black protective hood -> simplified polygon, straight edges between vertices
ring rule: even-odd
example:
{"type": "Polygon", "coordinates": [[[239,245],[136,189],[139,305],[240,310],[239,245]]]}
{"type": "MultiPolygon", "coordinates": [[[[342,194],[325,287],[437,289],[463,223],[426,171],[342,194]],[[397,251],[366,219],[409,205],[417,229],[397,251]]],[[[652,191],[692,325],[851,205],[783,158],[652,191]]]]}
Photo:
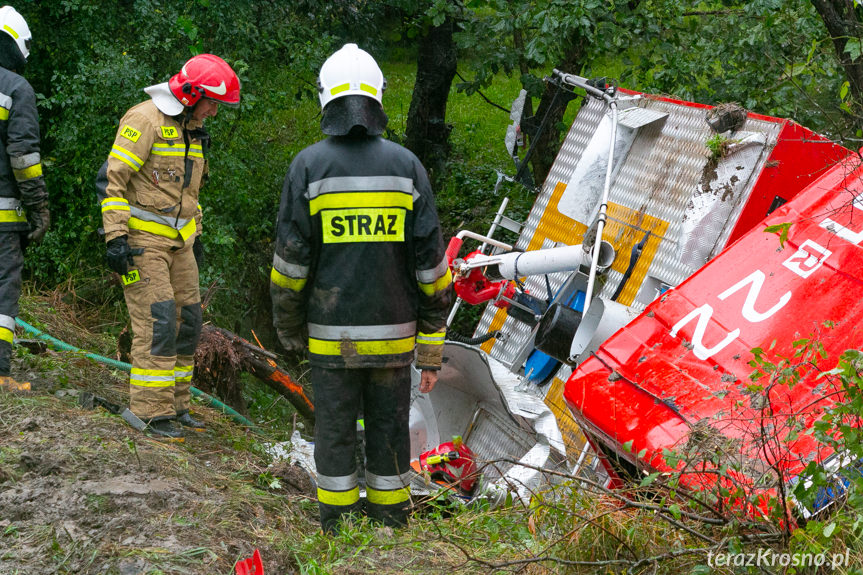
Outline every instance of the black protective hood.
{"type": "Polygon", "coordinates": [[[0,67],[4,68],[13,72],[20,74],[24,71],[26,64],[26,60],[12,37],[5,33],[0,33],[0,67]]]}
{"type": "Polygon", "coordinates": [[[372,98],[359,95],[349,95],[330,101],[322,111],[321,129],[324,134],[329,136],[362,135],[376,136],[382,134],[387,125],[388,119],[379,102],[372,98]]]}

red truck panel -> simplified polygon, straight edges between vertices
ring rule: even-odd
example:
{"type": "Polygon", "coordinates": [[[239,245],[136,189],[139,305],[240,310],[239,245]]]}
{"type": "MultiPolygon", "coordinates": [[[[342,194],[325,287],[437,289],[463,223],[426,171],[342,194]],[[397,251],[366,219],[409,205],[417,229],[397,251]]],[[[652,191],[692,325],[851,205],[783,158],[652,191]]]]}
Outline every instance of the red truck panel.
{"type": "Polygon", "coordinates": [[[705,425],[737,441],[740,456],[772,463],[775,458],[790,473],[798,473],[809,460],[822,458],[830,451],[817,446],[808,434],[790,442],[790,452],[777,455],[765,452],[754,440],[763,424],[775,425],[780,437],[788,435],[784,424],[790,415],[800,415],[807,426],[836,399],[837,384],[828,378],[816,379],[817,370],[810,371],[796,387],[775,386],[770,394],[775,419],[765,418],[758,404],[759,398],[748,390],[752,348],[776,346],[771,352],[788,356],[793,353],[792,342],[814,336],[822,342],[828,358],[819,362],[820,369],[831,369],[844,349],[859,347],[863,341],[863,220],[863,187],[859,178],[863,169],[848,161],[830,171],[680,285],[647,308],[644,313],[607,340],[593,357],[581,364],[568,381],[563,395],[577,419],[607,447],[631,461],[643,448],[647,450],[642,462],[658,470],[670,470],[661,456],[663,449],[680,449],[689,440],[691,428],[705,425]],[[783,249],[777,234],[764,232],[764,226],[793,222],[783,249]],[[631,454],[622,448],[630,440],[632,444],[631,454]],[[836,323],[834,328],[823,327],[828,320],[836,323]]]}

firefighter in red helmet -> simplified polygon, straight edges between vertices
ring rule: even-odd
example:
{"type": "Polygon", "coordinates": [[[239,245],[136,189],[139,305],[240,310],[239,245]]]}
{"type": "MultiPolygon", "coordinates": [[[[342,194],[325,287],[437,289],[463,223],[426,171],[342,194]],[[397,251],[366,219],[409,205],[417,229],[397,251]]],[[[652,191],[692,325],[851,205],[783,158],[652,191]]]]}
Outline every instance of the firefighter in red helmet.
{"type": "Polygon", "coordinates": [[[194,355],[203,322],[197,271],[202,262],[200,188],[208,173],[207,155],[210,140],[203,121],[217,114],[218,104],[235,105],[240,102],[240,81],[227,62],[212,54],[202,54],[189,59],[170,81],[144,88],[150,99],[131,108],[121,119],[109,156],[97,181],[110,269],[121,275],[133,330],[130,408],[158,436],[181,439],[183,427],[201,430],[204,425],[189,414],[194,355]]]}

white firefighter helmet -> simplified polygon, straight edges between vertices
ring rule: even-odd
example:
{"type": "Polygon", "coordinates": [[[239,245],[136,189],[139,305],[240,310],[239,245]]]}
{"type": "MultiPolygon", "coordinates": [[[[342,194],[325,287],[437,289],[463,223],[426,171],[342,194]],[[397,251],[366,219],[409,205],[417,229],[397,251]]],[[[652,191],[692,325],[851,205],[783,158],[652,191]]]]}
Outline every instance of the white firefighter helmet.
{"type": "Polygon", "coordinates": [[[319,96],[322,109],[321,128],[324,134],[332,136],[360,135],[377,136],[384,132],[388,119],[382,108],[382,94],[386,87],[386,82],[380,69],[374,59],[355,44],[346,44],[326,60],[321,69],[318,82],[319,96]]]}
{"type": "Polygon", "coordinates": [[[386,87],[386,82],[381,71],[373,57],[353,43],[345,45],[329,57],[321,68],[318,81],[319,97],[322,109],[326,107],[328,103],[336,99],[352,95],[357,95],[369,97],[382,104],[382,94],[386,87]]]}
{"type": "Polygon", "coordinates": [[[0,29],[13,38],[23,57],[26,61],[29,55],[32,36],[26,21],[13,7],[7,5],[0,8],[0,29]]]}

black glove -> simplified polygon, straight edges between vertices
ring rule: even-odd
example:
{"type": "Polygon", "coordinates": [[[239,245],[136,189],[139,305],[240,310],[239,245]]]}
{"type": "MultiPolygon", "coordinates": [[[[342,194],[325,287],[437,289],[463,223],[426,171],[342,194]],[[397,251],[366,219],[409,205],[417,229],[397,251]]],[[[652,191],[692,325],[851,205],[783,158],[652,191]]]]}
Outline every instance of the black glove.
{"type": "Polygon", "coordinates": [[[306,341],[301,333],[283,330],[277,328],[277,336],[285,351],[292,353],[302,353],[306,347],[306,341]]]}
{"type": "Polygon", "coordinates": [[[107,246],[106,256],[109,267],[118,274],[123,275],[127,275],[130,265],[134,267],[134,262],[132,258],[130,249],[127,240],[127,236],[124,235],[108,241],[107,246]]]}
{"type": "Polygon", "coordinates": [[[204,263],[205,259],[204,249],[202,241],[200,240],[200,236],[197,236],[193,244],[193,252],[196,262],[198,269],[200,270],[204,263]]]}
{"type": "Polygon", "coordinates": [[[44,237],[50,225],[50,213],[47,201],[43,201],[30,206],[26,206],[26,214],[27,220],[30,226],[31,230],[27,237],[30,242],[39,243],[44,237]]]}

